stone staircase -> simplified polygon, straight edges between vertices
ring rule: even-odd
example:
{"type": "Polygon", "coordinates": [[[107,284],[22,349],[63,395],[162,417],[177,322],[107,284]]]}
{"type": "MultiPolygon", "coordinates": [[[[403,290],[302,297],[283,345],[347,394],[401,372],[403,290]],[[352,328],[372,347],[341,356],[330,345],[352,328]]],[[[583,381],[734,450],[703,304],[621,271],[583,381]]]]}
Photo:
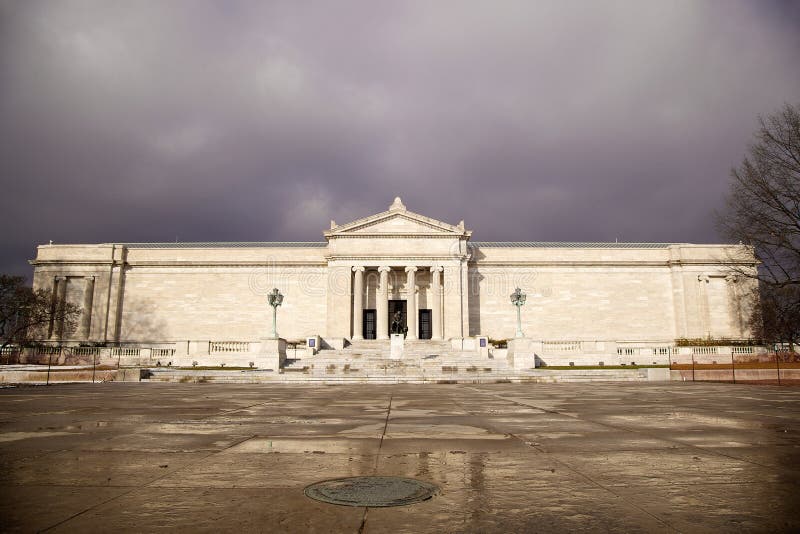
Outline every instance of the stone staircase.
{"type": "Polygon", "coordinates": [[[478,351],[454,349],[448,341],[406,341],[402,359],[391,359],[389,340],[367,340],[356,342],[341,350],[321,350],[315,355],[289,359],[281,370],[210,370],[150,369],[147,381],[184,382],[329,384],[364,383],[458,383],[630,381],[648,381],[648,369],[602,369],[584,370],[512,369],[505,358],[481,357],[478,351]]]}
{"type": "Polygon", "coordinates": [[[454,349],[448,341],[419,340],[406,342],[402,359],[391,359],[389,340],[367,340],[356,342],[342,350],[323,350],[311,357],[287,361],[283,374],[300,373],[315,379],[330,379],[345,378],[349,381],[383,381],[426,382],[468,381],[493,378],[507,379],[510,371],[506,360],[481,357],[477,352],[454,349]]]}

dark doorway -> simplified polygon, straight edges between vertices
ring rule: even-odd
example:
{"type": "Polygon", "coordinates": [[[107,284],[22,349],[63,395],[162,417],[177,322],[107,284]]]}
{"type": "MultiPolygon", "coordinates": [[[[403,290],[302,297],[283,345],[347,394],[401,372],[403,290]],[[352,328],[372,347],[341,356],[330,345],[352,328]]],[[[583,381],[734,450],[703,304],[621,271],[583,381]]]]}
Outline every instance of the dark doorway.
{"type": "Polygon", "coordinates": [[[432,339],[432,313],[430,309],[419,309],[419,339],[432,339]]]}
{"type": "Polygon", "coordinates": [[[391,326],[393,319],[394,314],[396,311],[400,311],[402,316],[401,320],[401,324],[405,327],[407,326],[407,310],[406,306],[407,304],[405,300],[388,300],[388,326],[389,330],[386,335],[391,334],[391,326]]]}
{"type": "Polygon", "coordinates": [[[376,309],[365,309],[363,313],[363,332],[362,334],[364,339],[376,339],[376,309]]]}

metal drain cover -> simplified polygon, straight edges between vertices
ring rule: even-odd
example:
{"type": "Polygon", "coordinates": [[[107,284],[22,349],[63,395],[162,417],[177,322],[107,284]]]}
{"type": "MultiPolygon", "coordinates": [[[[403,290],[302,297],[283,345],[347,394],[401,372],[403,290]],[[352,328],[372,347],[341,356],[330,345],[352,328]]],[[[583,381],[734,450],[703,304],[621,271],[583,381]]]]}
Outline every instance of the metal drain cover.
{"type": "Polygon", "coordinates": [[[387,507],[409,505],[429,499],[438,492],[438,487],[429,483],[409,478],[380,476],[361,476],[328,480],[313,484],[305,488],[304,493],[310,498],[327,503],[358,507],[387,507]]]}

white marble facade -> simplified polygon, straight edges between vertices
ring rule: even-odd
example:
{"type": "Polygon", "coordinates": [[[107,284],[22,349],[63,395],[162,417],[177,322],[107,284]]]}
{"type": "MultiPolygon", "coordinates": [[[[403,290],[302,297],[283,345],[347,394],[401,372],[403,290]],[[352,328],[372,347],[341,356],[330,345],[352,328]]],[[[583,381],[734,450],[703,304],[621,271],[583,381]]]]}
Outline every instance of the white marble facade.
{"type": "Polygon", "coordinates": [[[356,342],[366,336],[388,339],[390,307],[405,305],[409,338],[460,339],[482,335],[499,340],[514,337],[516,313],[508,298],[517,286],[529,295],[522,311],[522,329],[527,337],[544,341],[591,341],[661,343],[684,337],[748,338],[742,298],[752,286],[748,279],[731,275],[731,262],[755,269],[754,257],[741,247],[725,245],[626,243],[475,242],[462,221],[455,226],[408,211],[398,197],[387,211],[340,225],[332,221],[321,242],[283,243],[137,243],[39,246],[34,265],[34,286],[54,289],[55,295],[82,305],[84,312],[76,331],[68,332],[53,324],[45,334],[47,339],[139,344],[187,342],[192,340],[255,341],[271,332],[271,311],[266,302],[266,292],[277,286],[286,297],[278,315],[278,333],[289,341],[317,335],[334,345],[344,339],[356,342]]]}

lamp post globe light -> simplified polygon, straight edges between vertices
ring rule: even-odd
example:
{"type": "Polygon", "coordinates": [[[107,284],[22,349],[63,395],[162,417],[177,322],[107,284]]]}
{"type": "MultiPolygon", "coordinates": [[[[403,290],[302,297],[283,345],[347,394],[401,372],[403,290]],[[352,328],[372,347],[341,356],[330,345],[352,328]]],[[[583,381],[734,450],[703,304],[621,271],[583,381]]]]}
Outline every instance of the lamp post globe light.
{"type": "Polygon", "coordinates": [[[273,309],[272,337],[277,339],[276,321],[277,307],[281,306],[284,297],[277,288],[273,288],[273,289],[268,295],[268,303],[273,309]]]}
{"type": "Polygon", "coordinates": [[[516,306],[517,312],[517,326],[516,337],[520,338],[525,336],[524,335],[521,328],[521,313],[520,308],[525,304],[526,300],[526,294],[522,292],[520,288],[517,287],[514,292],[510,296],[511,301],[514,306],[516,306]]]}

